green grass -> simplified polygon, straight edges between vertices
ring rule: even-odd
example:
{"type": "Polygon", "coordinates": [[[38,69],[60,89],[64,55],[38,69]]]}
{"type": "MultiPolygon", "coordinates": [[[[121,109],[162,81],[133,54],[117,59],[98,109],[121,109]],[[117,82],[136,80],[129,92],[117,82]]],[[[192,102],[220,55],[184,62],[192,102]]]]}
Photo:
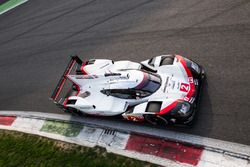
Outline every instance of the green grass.
{"type": "Polygon", "coordinates": [[[42,129],[40,130],[45,132],[58,134],[69,137],[75,137],[79,134],[83,127],[82,125],[66,123],[64,122],[47,121],[45,121],[45,123],[42,128],[42,129]]]}
{"type": "Polygon", "coordinates": [[[2,12],[3,14],[5,10],[6,11],[10,9],[23,3],[27,1],[25,0],[10,0],[4,3],[5,4],[0,5],[0,15],[2,12]]]}
{"type": "Polygon", "coordinates": [[[37,167],[41,166],[42,167],[76,167],[81,166],[88,167],[97,166],[104,167],[127,166],[131,167],[142,166],[150,167],[155,165],[145,162],[136,160],[106,152],[104,148],[97,147],[93,148],[84,147],[59,141],[57,141],[38,136],[17,132],[12,131],[0,130],[0,167],[7,167],[11,166],[15,167],[18,166],[33,167],[31,166],[37,167]]]}

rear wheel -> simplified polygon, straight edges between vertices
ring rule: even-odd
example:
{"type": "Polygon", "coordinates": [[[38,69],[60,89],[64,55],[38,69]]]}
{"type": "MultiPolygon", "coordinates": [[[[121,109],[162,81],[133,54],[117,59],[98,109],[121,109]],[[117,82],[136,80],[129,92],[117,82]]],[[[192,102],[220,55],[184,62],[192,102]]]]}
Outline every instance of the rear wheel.
{"type": "Polygon", "coordinates": [[[71,107],[67,107],[65,110],[66,113],[69,113],[76,116],[83,116],[83,113],[76,109],[71,107]]]}

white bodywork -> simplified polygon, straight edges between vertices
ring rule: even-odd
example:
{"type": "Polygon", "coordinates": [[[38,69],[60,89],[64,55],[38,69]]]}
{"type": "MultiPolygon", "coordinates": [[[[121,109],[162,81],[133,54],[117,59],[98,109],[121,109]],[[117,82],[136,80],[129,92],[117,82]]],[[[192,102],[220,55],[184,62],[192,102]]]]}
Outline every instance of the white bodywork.
{"type": "MultiPolygon", "coordinates": [[[[132,114],[137,116],[138,120],[144,114],[148,101],[162,101],[161,110],[162,110],[172,103],[179,99],[183,99],[190,102],[194,99],[189,95],[193,93],[194,78],[188,74],[188,72],[184,65],[181,61],[182,57],[178,56],[175,57],[172,65],[159,65],[163,55],[154,58],[153,66],[148,64],[149,60],[144,61],[140,63],[130,62],[132,61],[119,61],[113,62],[112,60],[102,59],[96,59],[93,64],[82,66],[81,69],[85,75],[68,75],[68,79],[72,81],[75,84],[79,86],[79,93],[75,96],[71,96],[66,100],[76,100],[74,104],[66,104],[65,107],[75,108],[81,112],[92,115],[112,116],[121,114],[127,119],[127,114],[122,114],[131,106],[135,106],[132,114]],[[156,73],[161,77],[161,85],[155,92],[148,96],[143,98],[125,99],[116,97],[102,93],[101,90],[114,89],[120,89],[135,88],[143,81],[145,72],[141,70],[143,65],[153,70],[157,71],[156,73]],[[87,92],[89,96],[84,96],[87,92]],[[113,74],[120,74],[118,75],[111,75],[113,74]]],[[[193,66],[196,66],[195,62],[193,66]]]]}

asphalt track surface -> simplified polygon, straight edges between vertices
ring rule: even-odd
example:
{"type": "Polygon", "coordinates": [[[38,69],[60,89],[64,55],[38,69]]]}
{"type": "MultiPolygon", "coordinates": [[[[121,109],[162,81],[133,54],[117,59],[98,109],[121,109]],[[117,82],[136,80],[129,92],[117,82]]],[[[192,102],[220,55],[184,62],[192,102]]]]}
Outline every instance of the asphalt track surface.
{"type": "Polygon", "coordinates": [[[169,127],[168,129],[250,145],[250,88],[249,84],[250,70],[250,0],[208,0],[204,1],[200,0],[97,0],[62,0],[58,1],[50,0],[31,0],[25,4],[0,16],[0,110],[18,110],[48,112],[62,112],[48,99],[57,83],[69,60],[69,55],[76,54],[85,59],[92,58],[107,58],[117,60],[126,59],[134,61],[141,61],[157,55],[172,53],[177,53],[197,61],[206,69],[207,79],[204,86],[200,109],[194,126],[189,128],[179,127],[169,127]]]}

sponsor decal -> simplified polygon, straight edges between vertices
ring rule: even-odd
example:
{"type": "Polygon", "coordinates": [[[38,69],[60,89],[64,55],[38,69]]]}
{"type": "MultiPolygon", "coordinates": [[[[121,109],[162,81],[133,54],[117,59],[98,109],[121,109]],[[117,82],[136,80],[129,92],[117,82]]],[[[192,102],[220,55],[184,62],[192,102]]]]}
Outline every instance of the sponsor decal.
{"type": "Polygon", "coordinates": [[[144,121],[144,117],[139,117],[135,116],[127,115],[127,120],[133,121],[137,122],[144,121]]]}
{"type": "Polygon", "coordinates": [[[193,77],[188,77],[188,82],[190,83],[194,83],[193,77]]]}
{"type": "Polygon", "coordinates": [[[91,75],[85,74],[87,75],[79,76],[73,76],[77,79],[91,79],[98,78],[98,76],[96,75],[91,75]]]}
{"type": "Polygon", "coordinates": [[[194,96],[193,98],[192,96],[188,101],[191,103],[193,103],[195,100],[194,96]]]}

